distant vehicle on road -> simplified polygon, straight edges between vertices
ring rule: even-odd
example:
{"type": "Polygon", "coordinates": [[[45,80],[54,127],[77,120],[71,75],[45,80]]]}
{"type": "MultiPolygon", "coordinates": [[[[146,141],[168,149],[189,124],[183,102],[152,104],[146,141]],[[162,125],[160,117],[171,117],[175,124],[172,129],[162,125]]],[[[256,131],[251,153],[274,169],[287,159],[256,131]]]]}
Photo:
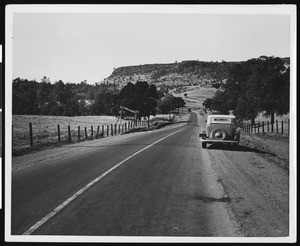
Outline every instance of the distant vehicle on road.
{"type": "Polygon", "coordinates": [[[237,124],[236,117],[237,116],[231,115],[208,115],[207,120],[206,129],[202,131],[203,132],[199,134],[200,140],[202,143],[202,148],[206,148],[208,143],[209,144],[216,143],[221,143],[232,144],[236,146],[239,144],[240,138],[240,129],[237,124]]]}

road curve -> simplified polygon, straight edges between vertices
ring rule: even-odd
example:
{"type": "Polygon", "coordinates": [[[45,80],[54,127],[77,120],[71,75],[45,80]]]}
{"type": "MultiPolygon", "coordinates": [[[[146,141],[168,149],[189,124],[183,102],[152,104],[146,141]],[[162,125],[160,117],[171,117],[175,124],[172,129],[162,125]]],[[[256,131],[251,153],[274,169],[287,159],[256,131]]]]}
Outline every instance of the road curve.
{"type": "Polygon", "coordinates": [[[30,235],[83,235],[106,236],[242,236],[240,228],[227,204],[228,200],[215,172],[208,162],[204,161],[198,137],[199,127],[196,114],[192,113],[189,122],[184,126],[162,129],[146,133],[105,146],[101,145],[92,151],[45,162],[41,165],[34,165],[12,173],[12,194],[11,235],[21,235],[31,228],[30,235]],[[64,203],[77,192],[112,168],[119,165],[73,199],[65,206],[43,223],[38,224],[58,207],[64,203]]]}

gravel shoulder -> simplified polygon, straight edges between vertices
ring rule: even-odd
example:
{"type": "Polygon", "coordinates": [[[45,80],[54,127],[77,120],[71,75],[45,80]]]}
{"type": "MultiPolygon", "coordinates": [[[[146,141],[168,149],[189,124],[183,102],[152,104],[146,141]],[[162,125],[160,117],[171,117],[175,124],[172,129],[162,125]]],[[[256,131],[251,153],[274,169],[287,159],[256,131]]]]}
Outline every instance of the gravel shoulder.
{"type": "MultiPolygon", "coordinates": [[[[206,162],[206,165],[212,165],[218,176],[218,182],[223,186],[225,194],[228,199],[228,208],[233,212],[235,219],[239,223],[243,233],[247,237],[285,237],[289,236],[289,143],[287,139],[275,139],[274,137],[256,136],[242,133],[240,146],[237,148],[221,145],[211,145],[206,149],[202,149],[203,158],[206,162]]],[[[200,125],[204,125],[204,117],[198,113],[200,125]]]]}

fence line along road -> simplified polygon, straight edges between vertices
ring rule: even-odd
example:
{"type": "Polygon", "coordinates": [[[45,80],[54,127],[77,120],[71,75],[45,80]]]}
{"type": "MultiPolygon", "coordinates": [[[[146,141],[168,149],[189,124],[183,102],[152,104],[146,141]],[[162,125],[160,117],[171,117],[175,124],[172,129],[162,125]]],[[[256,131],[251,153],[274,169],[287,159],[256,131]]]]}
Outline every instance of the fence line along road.
{"type": "MultiPolygon", "coordinates": [[[[74,126],[72,127],[69,125],[63,129],[58,123],[57,127],[52,131],[42,130],[35,130],[33,124],[29,122],[29,133],[24,132],[19,136],[16,132],[13,127],[12,131],[13,135],[13,148],[16,148],[30,146],[30,147],[38,145],[49,144],[53,143],[54,144],[77,142],[108,137],[123,134],[135,128],[147,126],[149,122],[146,120],[136,121],[136,125],[134,125],[134,121],[128,122],[121,124],[115,124],[101,125],[86,127],[74,126]]],[[[164,118],[155,118],[151,120],[151,122],[160,121],[169,121],[164,118]]]]}
{"type": "MultiPolygon", "coordinates": [[[[107,125],[97,126],[97,130],[95,133],[93,125],[91,126],[89,131],[87,127],[84,127],[84,133],[79,126],[72,129],[68,124],[67,131],[63,131],[59,125],[57,125],[57,130],[56,134],[58,144],[62,142],[73,142],[77,141],[77,142],[107,137],[125,133],[130,130],[134,128],[147,125],[147,121],[137,121],[136,126],[134,126],[134,122],[126,122],[122,124],[113,124],[107,125]],[[83,135],[86,138],[82,138],[83,135]]],[[[32,123],[29,123],[29,134],[30,146],[34,146],[34,133],[32,123]]]]}
{"type": "Polygon", "coordinates": [[[253,134],[258,133],[274,133],[278,134],[285,135],[289,136],[289,131],[290,133],[289,127],[290,129],[290,124],[289,120],[285,121],[280,121],[276,120],[273,124],[271,122],[267,121],[259,122],[256,124],[242,124],[242,129],[247,133],[253,134]]]}

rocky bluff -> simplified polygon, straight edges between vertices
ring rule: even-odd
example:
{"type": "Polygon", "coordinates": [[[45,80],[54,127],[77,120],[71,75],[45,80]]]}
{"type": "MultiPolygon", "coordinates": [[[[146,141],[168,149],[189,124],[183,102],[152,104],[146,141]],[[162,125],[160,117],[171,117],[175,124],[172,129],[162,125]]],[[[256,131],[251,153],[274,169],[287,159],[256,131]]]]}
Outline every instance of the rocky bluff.
{"type": "Polygon", "coordinates": [[[217,84],[227,78],[230,67],[238,62],[209,62],[189,60],[190,61],[185,61],[166,64],[151,64],[128,66],[116,68],[110,76],[104,82],[116,84],[121,87],[125,86],[128,82],[145,81],[149,83],[153,83],[157,86],[164,85],[176,86],[191,85],[196,85],[210,87],[214,84],[217,84]]]}
{"type": "MultiPolygon", "coordinates": [[[[120,88],[125,86],[129,82],[145,81],[149,83],[153,83],[157,86],[165,85],[166,86],[192,86],[190,85],[206,87],[217,87],[222,82],[226,81],[231,67],[243,61],[233,62],[228,62],[224,61],[220,62],[210,62],[194,60],[189,60],[185,61],[166,64],[150,64],[119,67],[117,67],[109,77],[105,79],[105,83],[112,83],[118,85],[120,88]]],[[[289,64],[289,58],[281,58],[288,64],[289,64]]]]}

